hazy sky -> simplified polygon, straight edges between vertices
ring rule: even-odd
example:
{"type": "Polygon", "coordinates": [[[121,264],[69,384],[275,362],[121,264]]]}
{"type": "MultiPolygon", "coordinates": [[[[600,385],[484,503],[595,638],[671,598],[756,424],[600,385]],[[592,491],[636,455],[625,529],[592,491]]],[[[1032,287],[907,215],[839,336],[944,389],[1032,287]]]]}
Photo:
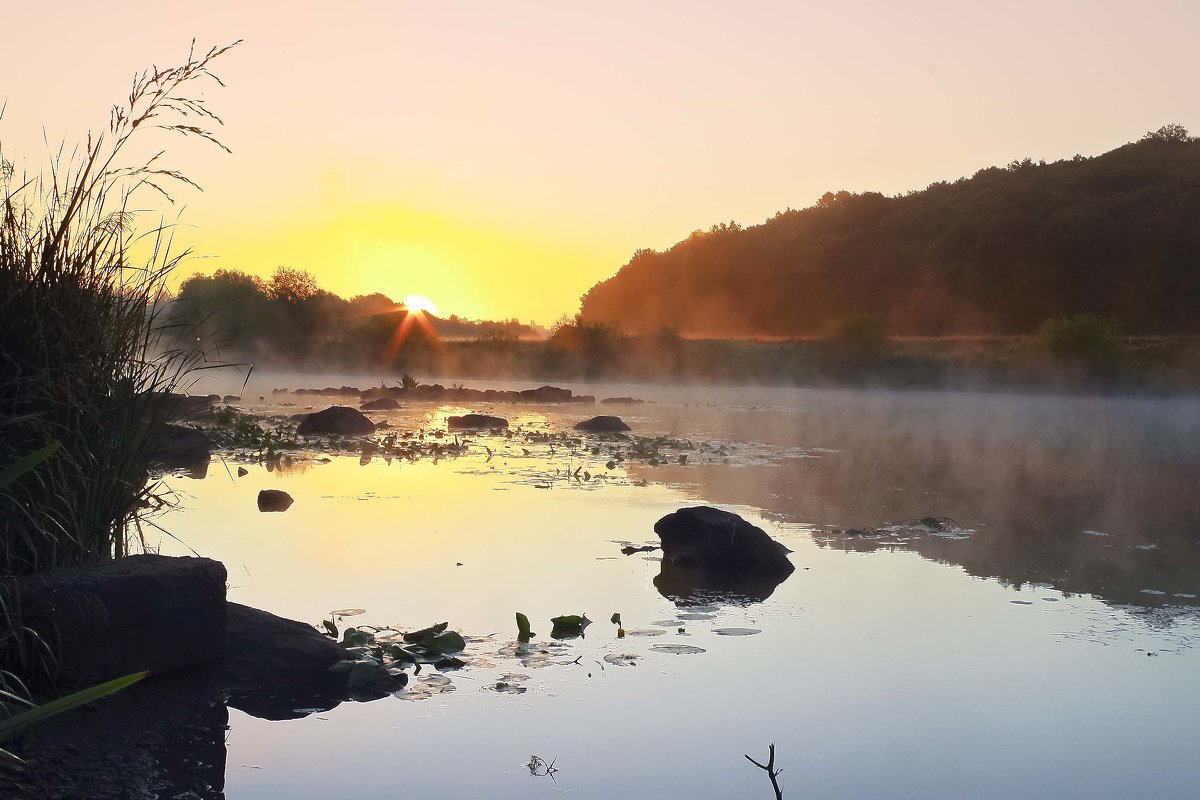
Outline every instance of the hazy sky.
{"type": "Polygon", "coordinates": [[[75,142],[106,125],[108,107],[123,97],[136,68],[180,63],[193,36],[203,46],[246,40],[214,65],[228,88],[207,87],[204,95],[226,122],[222,135],[233,156],[193,142],[170,142],[169,160],[203,185],[204,193],[181,192],[181,237],[205,258],[188,261],[184,272],[234,268],[265,275],[281,264],[311,270],[324,286],[345,296],[374,291],[428,295],[447,313],[549,322],[578,308],[579,295],[617,270],[640,247],[662,248],[718,221],[756,224],[782,208],[809,206],[826,190],[902,192],[1026,156],[1049,159],[1104,152],[1171,121],[1200,130],[1200,1],[884,2],[477,2],[85,2],[4,4],[0,141],[8,159],[44,160],[43,125],[50,142],[75,142]]]}

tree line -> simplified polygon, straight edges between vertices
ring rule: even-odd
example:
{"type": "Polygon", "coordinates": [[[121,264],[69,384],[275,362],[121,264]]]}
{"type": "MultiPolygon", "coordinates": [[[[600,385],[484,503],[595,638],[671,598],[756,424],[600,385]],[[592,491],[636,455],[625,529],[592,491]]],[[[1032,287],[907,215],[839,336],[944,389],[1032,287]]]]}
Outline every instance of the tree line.
{"type": "Polygon", "coordinates": [[[648,333],[666,327],[690,337],[792,337],[821,335],[842,320],[855,315],[875,317],[894,335],[1020,334],[1033,332],[1044,320],[1059,315],[1093,314],[1113,321],[1124,334],[1200,334],[1200,143],[1179,125],[1169,125],[1103,155],[1048,163],[1028,158],[979,170],[975,175],[892,198],[876,192],[828,192],[809,208],[782,211],[762,224],[745,228],[733,222],[698,231],[665,251],[638,250],[615,276],[592,287],[582,298],[580,320],[617,325],[628,333],[648,333]]]}
{"type": "Polygon", "coordinates": [[[406,321],[411,312],[381,292],[344,299],[321,288],[313,276],[304,270],[280,267],[267,280],[236,270],[218,270],[210,275],[195,275],[184,281],[169,308],[170,318],[196,337],[196,345],[217,362],[248,362],[299,367],[366,368],[401,368],[414,359],[429,357],[445,339],[472,339],[485,342],[510,341],[540,337],[540,331],[517,321],[475,321],[453,316],[443,319],[424,313],[406,321]]]}

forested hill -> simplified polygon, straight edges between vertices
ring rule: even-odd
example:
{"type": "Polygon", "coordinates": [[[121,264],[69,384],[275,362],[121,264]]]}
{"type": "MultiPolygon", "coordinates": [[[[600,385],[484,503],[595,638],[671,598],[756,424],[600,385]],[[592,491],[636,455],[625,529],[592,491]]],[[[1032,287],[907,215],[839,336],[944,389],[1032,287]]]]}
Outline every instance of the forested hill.
{"type": "Polygon", "coordinates": [[[1096,157],[1041,163],[1026,160],[980,170],[973,176],[894,198],[875,193],[828,193],[810,208],[785,211],[750,229],[730,224],[695,233],[664,252],[641,250],[612,278],[593,287],[582,299],[582,319],[616,323],[629,334],[671,328],[688,337],[812,336],[850,314],[871,314],[883,320],[891,334],[1025,333],[1053,315],[1092,312],[1113,318],[1123,333],[1200,333],[1200,143],[1179,126],[1167,126],[1141,140],[1096,157]]]}

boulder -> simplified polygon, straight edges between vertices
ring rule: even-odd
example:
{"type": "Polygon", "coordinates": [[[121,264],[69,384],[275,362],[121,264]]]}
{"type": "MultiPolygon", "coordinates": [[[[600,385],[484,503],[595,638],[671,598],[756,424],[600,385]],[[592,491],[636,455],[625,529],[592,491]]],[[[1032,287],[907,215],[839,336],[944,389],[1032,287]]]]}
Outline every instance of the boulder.
{"type": "Polygon", "coordinates": [[[389,397],[382,397],[361,403],[360,409],[364,411],[370,411],[393,410],[401,408],[400,404],[395,400],[389,397]]]}
{"type": "Polygon", "coordinates": [[[574,426],[575,430],[598,433],[626,432],[632,429],[618,417],[612,416],[600,415],[579,423],[574,426]]]}
{"type": "Polygon", "coordinates": [[[266,720],[303,717],[306,712],[297,709],[330,708],[347,698],[346,677],[329,671],[330,667],[347,657],[346,650],[310,625],[236,603],[230,602],[227,609],[226,656],[217,666],[220,684],[230,692],[229,705],[266,720]]]}
{"type": "Polygon", "coordinates": [[[550,403],[571,402],[573,398],[572,391],[568,389],[546,385],[533,389],[529,389],[520,391],[520,396],[523,401],[530,402],[545,402],[550,403]]]}
{"type": "Polygon", "coordinates": [[[223,398],[223,402],[227,404],[241,401],[241,396],[237,395],[225,395],[223,398]]]}
{"type": "Polygon", "coordinates": [[[18,593],[24,625],[37,632],[57,653],[57,680],[62,688],[84,687],[143,670],[156,673],[216,660],[224,654],[226,622],[226,569],[221,563],[210,559],[144,554],[23,577],[0,584],[0,591],[18,593]]]}
{"type": "Polygon", "coordinates": [[[462,416],[450,416],[447,421],[447,427],[452,430],[459,429],[485,429],[508,428],[509,424],[507,420],[499,417],[481,414],[472,413],[462,416]]]}
{"type": "Polygon", "coordinates": [[[600,401],[601,404],[640,404],[646,401],[628,396],[618,396],[616,397],[609,397],[605,398],[600,401]]]}
{"type": "Polygon", "coordinates": [[[170,422],[200,418],[212,412],[212,401],[208,396],[198,397],[177,393],[155,392],[146,392],[143,396],[146,402],[146,413],[153,422],[170,422]]]}
{"type": "Polygon", "coordinates": [[[281,490],[271,489],[264,489],[259,492],[257,499],[257,504],[259,512],[284,512],[293,504],[294,500],[289,494],[281,490]]]}
{"type": "Polygon", "coordinates": [[[196,429],[184,426],[169,424],[163,424],[155,427],[151,437],[151,463],[158,466],[173,468],[189,468],[209,463],[211,443],[204,433],[196,429]]]}
{"type": "Polygon", "coordinates": [[[672,565],[734,575],[788,576],[795,568],[786,557],[790,550],[772,539],[762,530],[733,513],[706,506],[681,509],[660,519],[653,528],[661,540],[665,563],[669,561],[672,565]]]}
{"type": "Polygon", "coordinates": [[[324,410],[307,415],[297,426],[297,433],[301,435],[364,435],[372,433],[376,426],[358,410],[343,406],[332,406],[324,410]]]}

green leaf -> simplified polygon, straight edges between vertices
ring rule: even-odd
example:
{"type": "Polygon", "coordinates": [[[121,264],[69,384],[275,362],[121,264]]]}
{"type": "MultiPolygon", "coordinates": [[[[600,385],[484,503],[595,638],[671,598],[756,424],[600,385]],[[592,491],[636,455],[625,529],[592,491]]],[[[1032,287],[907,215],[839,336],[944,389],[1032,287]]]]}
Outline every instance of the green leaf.
{"type": "Polygon", "coordinates": [[[27,455],[0,471],[0,489],[4,488],[35,468],[54,454],[61,446],[60,442],[54,441],[44,447],[27,455]]]}
{"type": "Polygon", "coordinates": [[[31,724],[110,695],[147,677],[148,673],[144,671],[124,676],[71,694],[20,713],[0,722],[0,741],[5,741],[18,731],[31,724]]]}
{"type": "Polygon", "coordinates": [[[520,612],[516,612],[515,616],[518,629],[518,640],[523,643],[529,642],[533,635],[530,629],[530,623],[528,617],[524,614],[520,612]]]}
{"type": "Polygon", "coordinates": [[[444,622],[410,633],[406,633],[403,638],[407,642],[419,642],[423,640],[432,638],[445,631],[448,626],[448,622],[444,622]]]}
{"type": "Polygon", "coordinates": [[[616,625],[621,626],[622,622],[620,613],[614,613],[610,619],[611,623],[616,625]]]}
{"type": "Polygon", "coordinates": [[[341,644],[345,647],[352,647],[369,645],[373,637],[368,633],[352,627],[346,629],[343,634],[343,638],[341,644]]]}
{"type": "Polygon", "coordinates": [[[336,640],[338,637],[339,631],[335,623],[329,620],[323,620],[322,623],[325,629],[328,633],[331,636],[336,640]]]}
{"type": "Polygon", "coordinates": [[[564,615],[550,619],[553,625],[551,637],[556,639],[571,638],[583,635],[584,628],[592,622],[584,615],[564,615]]]}
{"type": "Polygon", "coordinates": [[[460,634],[454,631],[447,631],[424,643],[431,648],[435,648],[445,654],[464,651],[466,647],[466,642],[460,634]]]}

